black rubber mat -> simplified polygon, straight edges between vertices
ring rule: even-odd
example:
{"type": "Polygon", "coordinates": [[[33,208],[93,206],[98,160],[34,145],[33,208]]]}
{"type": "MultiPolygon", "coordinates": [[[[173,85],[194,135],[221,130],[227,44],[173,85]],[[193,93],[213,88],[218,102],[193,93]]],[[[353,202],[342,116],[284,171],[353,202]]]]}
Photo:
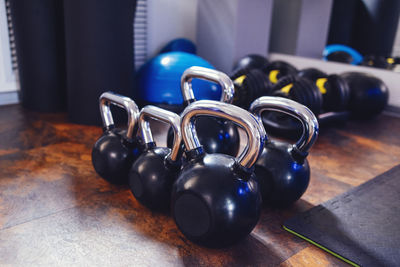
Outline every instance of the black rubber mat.
{"type": "Polygon", "coordinates": [[[350,264],[356,266],[400,266],[400,164],[390,170],[347,192],[288,220],[284,224],[284,229],[306,240],[350,264]]]}

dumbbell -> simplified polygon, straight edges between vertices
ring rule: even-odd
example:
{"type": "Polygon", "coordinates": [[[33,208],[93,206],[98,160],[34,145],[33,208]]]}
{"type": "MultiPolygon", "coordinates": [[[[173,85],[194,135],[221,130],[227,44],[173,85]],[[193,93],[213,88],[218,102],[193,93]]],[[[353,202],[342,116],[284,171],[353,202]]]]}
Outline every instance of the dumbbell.
{"type": "MultiPolygon", "coordinates": [[[[288,75],[281,78],[273,87],[272,91],[273,91],[272,95],[291,99],[307,107],[317,116],[322,112],[323,97],[316,84],[310,80],[296,75],[288,75]]],[[[302,127],[300,122],[296,119],[283,113],[269,112],[271,111],[262,113],[262,120],[266,130],[276,135],[293,139],[298,139],[302,133],[302,127]]]]}
{"type": "Polygon", "coordinates": [[[235,84],[235,97],[234,104],[242,107],[247,108],[249,104],[257,98],[264,95],[269,95],[271,92],[272,86],[282,77],[293,74],[293,75],[297,73],[297,69],[289,63],[282,61],[274,61],[267,64],[259,65],[254,64],[249,67],[237,70],[237,73],[244,73],[240,76],[236,77],[235,75],[233,76],[235,84]]]}
{"type": "Polygon", "coordinates": [[[349,102],[348,109],[351,113],[351,117],[359,119],[369,119],[381,113],[387,105],[389,96],[389,92],[388,88],[384,82],[380,79],[372,75],[364,73],[356,72],[348,72],[340,75],[347,84],[350,90],[349,102]]]}
{"type": "Polygon", "coordinates": [[[250,70],[257,69],[262,69],[266,67],[269,63],[268,59],[265,57],[261,55],[255,54],[249,54],[239,59],[234,66],[232,74],[230,76],[232,80],[234,80],[239,77],[247,74],[250,70]]]}
{"type": "Polygon", "coordinates": [[[348,85],[344,79],[340,76],[335,74],[329,75],[317,69],[313,68],[304,69],[298,72],[298,76],[306,78],[313,82],[318,88],[322,95],[323,100],[322,103],[322,107],[323,113],[334,111],[338,112],[346,110],[348,105],[350,94],[350,89],[348,85]]]}
{"type": "Polygon", "coordinates": [[[279,79],[285,76],[289,75],[293,75],[297,74],[298,71],[294,66],[287,62],[283,61],[273,61],[264,68],[262,70],[267,76],[270,82],[273,84],[277,83],[279,79]]]}
{"type": "Polygon", "coordinates": [[[297,72],[296,68],[284,61],[274,61],[269,63],[267,59],[259,55],[249,55],[239,60],[235,66],[234,71],[231,77],[234,81],[235,87],[235,97],[232,103],[243,108],[247,109],[252,101],[261,96],[270,95],[274,83],[276,83],[279,78],[288,74],[293,74],[297,72]]]}
{"type": "MultiPolygon", "coordinates": [[[[274,87],[274,95],[286,97],[294,100],[310,108],[318,118],[321,125],[330,123],[334,124],[345,121],[350,117],[367,119],[380,113],[386,105],[388,100],[388,90],[385,84],[379,79],[370,75],[362,73],[345,73],[341,75],[328,75],[325,77],[319,77],[324,73],[311,70],[307,70],[299,73],[301,77],[289,76],[282,78],[274,87]],[[304,77],[313,77],[306,81],[304,77]]],[[[297,138],[301,133],[301,127],[298,122],[287,116],[274,113],[270,113],[263,116],[263,121],[266,128],[276,134],[291,138],[297,138]]]]}
{"type": "Polygon", "coordinates": [[[235,92],[234,98],[232,103],[235,105],[245,109],[247,109],[252,101],[258,97],[271,94],[272,84],[269,80],[267,75],[263,71],[259,69],[251,69],[245,74],[239,77],[234,80],[235,92]]]}
{"type": "Polygon", "coordinates": [[[305,77],[314,81],[322,94],[323,98],[323,110],[339,112],[349,110],[352,117],[367,119],[382,112],[387,104],[388,98],[388,89],[381,79],[369,74],[358,72],[351,72],[343,73],[340,75],[328,75],[315,78],[319,75],[311,74],[310,69],[299,72],[299,76],[305,77]],[[314,75],[314,79],[310,77],[314,75]]]}

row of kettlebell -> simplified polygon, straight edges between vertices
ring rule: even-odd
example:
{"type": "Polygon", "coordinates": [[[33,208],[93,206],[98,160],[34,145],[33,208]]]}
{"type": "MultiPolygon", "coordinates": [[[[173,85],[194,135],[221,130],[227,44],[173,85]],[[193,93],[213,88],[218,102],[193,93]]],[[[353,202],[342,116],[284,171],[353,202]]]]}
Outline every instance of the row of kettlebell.
{"type": "MultiPolygon", "coordinates": [[[[104,126],[104,132],[93,148],[92,159],[95,170],[105,179],[114,183],[125,183],[128,179],[133,195],[143,204],[152,209],[171,209],[172,215],[178,227],[186,237],[198,243],[209,246],[221,246],[228,245],[246,236],[255,226],[260,215],[261,205],[261,194],[264,201],[280,206],[285,206],[300,198],[308,186],[309,178],[309,167],[306,159],[307,153],[317,136],[318,126],[316,118],[308,108],[288,99],[272,97],[262,97],[252,103],[250,110],[255,116],[243,109],[226,103],[204,100],[194,102],[193,94],[190,103],[180,115],[152,106],[145,106],[140,112],[133,100],[110,93],[104,93],[100,98],[100,108],[104,126]],[[197,135],[196,120],[204,116],[226,120],[242,128],[246,133],[248,141],[244,150],[237,158],[220,153],[210,154],[205,152],[197,135]],[[280,143],[268,140],[259,117],[264,110],[280,111],[298,118],[304,126],[303,137],[294,145],[280,143]],[[153,140],[148,119],[156,119],[172,125],[174,138],[172,149],[157,147],[153,140]],[[114,127],[110,103],[126,109],[128,116],[128,128],[124,131],[114,127]],[[181,157],[181,143],[183,139],[185,157],[181,157]],[[141,138],[137,136],[137,132],[141,133],[141,138]]],[[[208,73],[203,75],[222,78],[229,84],[230,79],[222,73],[211,70],[191,68],[187,73],[202,71],[208,73]]],[[[185,75],[182,77],[183,85],[187,79],[185,75]]]]}

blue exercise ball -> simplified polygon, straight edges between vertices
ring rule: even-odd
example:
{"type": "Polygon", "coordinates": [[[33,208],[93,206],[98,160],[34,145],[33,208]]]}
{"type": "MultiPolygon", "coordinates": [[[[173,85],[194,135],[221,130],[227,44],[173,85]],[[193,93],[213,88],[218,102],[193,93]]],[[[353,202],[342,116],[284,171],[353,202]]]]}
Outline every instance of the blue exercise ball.
{"type": "Polygon", "coordinates": [[[161,49],[160,54],[163,53],[177,51],[190,53],[192,54],[196,54],[196,47],[194,43],[188,39],[184,38],[180,38],[172,40],[168,43],[161,49]]]}
{"type": "MultiPolygon", "coordinates": [[[[143,65],[139,70],[136,77],[136,82],[137,86],[134,95],[135,101],[139,101],[140,103],[151,104],[178,105],[183,105],[183,99],[180,86],[180,80],[183,73],[187,68],[194,66],[199,66],[214,69],[212,65],[200,57],[189,53],[181,52],[167,52],[159,55],[153,58],[143,65]]],[[[214,83],[198,79],[193,79],[192,85],[195,96],[197,100],[204,99],[219,100],[221,96],[221,87],[214,83]]]]}

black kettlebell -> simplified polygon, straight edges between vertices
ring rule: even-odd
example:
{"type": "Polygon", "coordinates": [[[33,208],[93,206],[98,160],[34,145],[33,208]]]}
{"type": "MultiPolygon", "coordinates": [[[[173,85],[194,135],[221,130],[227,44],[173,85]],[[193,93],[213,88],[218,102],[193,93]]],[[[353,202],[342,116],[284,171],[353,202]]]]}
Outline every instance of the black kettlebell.
{"type": "Polygon", "coordinates": [[[158,210],[167,210],[170,206],[171,191],[172,185],[177,176],[181,166],[181,158],[179,154],[180,145],[182,140],[180,126],[180,116],[175,113],[153,106],[144,106],[140,112],[139,121],[139,129],[142,136],[145,149],[133,164],[129,174],[129,183],[132,193],[139,202],[151,209],[158,210]],[[171,125],[174,135],[174,144],[172,149],[163,147],[157,147],[153,139],[149,123],[149,119],[153,119],[162,121],[171,125]]]}
{"type": "Polygon", "coordinates": [[[139,114],[139,110],[134,101],[127,97],[108,92],[104,92],[99,98],[100,106],[100,112],[103,123],[103,134],[95,143],[92,150],[92,163],[97,173],[103,178],[109,182],[115,184],[126,184],[128,181],[128,176],[129,170],[133,162],[139,155],[142,149],[141,143],[136,136],[137,127],[137,121],[139,114]],[[128,126],[127,130],[115,128],[111,111],[110,110],[110,104],[118,106],[126,110],[128,115],[128,126]]]}
{"type": "Polygon", "coordinates": [[[255,175],[253,171],[253,166],[262,150],[266,135],[261,123],[247,111],[236,106],[209,100],[200,100],[188,106],[181,115],[181,124],[182,136],[185,144],[187,161],[172,188],[172,215],[180,231],[189,239],[204,246],[215,247],[226,246],[238,241],[250,233],[257,223],[261,209],[261,197],[255,175]],[[237,158],[223,154],[209,154],[204,151],[197,137],[194,120],[198,116],[207,116],[218,117],[230,120],[243,128],[248,138],[247,148],[237,158]]]}
{"type": "Polygon", "coordinates": [[[308,187],[310,176],[310,170],[308,162],[306,158],[309,150],[317,138],[318,132],[318,122],[314,114],[307,107],[289,99],[278,97],[267,97],[261,97],[254,101],[250,107],[250,111],[260,118],[263,111],[270,110],[284,113],[294,117],[300,121],[303,127],[303,133],[300,139],[293,145],[276,141],[270,141],[265,144],[264,149],[257,161],[255,165],[255,172],[258,179],[263,201],[265,204],[277,207],[286,207],[293,203],[301,197],[308,187]]]}
{"type": "MultiPolygon", "coordinates": [[[[240,145],[239,143],[240,139],[239,133],[236,127],[230,122],[225,121],[219,118],[205,117],[200,117],[195,122],[200,142],[203,144],[204,148],[207,153],[221,153],[236,156],[238,153],[240,145]]],[[[206,80],[220,84],[222,89],[222,93],[220,101],[227,103],[231,103],[234,95],[234,85],[230,78],[225,74],[219,71],[214,70],[202,67],[194,66],[185,70],[181,78],[181,88],[185,107],[196,101],[193,92],[192,83],[192,79],[195,78],[206,80]]],[[[170,130],[168,134],[167,145],[171,148],[173,139],[172,131],[170,130]]]]}

